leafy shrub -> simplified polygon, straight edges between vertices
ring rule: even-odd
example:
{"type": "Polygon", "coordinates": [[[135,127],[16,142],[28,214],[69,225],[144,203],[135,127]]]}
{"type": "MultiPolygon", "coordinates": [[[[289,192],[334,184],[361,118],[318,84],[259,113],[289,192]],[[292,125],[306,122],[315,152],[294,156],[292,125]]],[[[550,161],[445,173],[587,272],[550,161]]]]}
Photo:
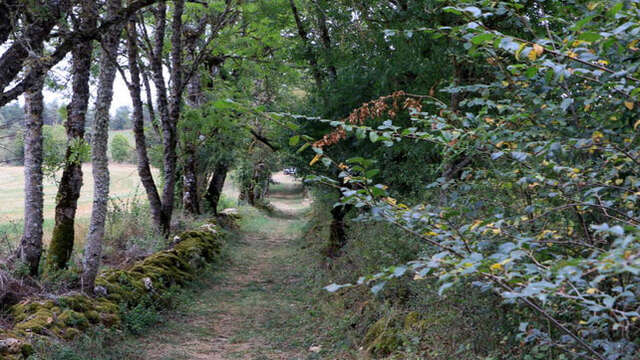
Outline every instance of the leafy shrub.
{"type": "Polygon", "coordinates": [[[112,159],[117,162],[123,162],[130,161],[132,157],[131,147],[128,140],[124,135],[120,134],[116,134],[113,138],[110,145],[110,150],[112,159]]]}
{"type": "Polygon", "coordinates": [[[43,164],[43,171],[47,174],[52,175],[63,166],[67,144],[67,138],[65,128],[61,125],[43,125],[43,151],[44,155],[43,164]]]}
{"type": "Polygon", "coordinates": [[[160,318],[160,315],[154,307],[144,303],[141,303],[130,309],[122,307],[121,310],[122,315],[121,316],[124,326],[131,334],[138,335],[142,334],[149,326],[158,322],[160,318]]]}
{"type": "Polygon", "coordinates": [[[110,199],[107,215],[105,230],[105,254],[109,257],[113,257],[115,261],[121,261],[127,257],[127,252],[141,252],[145,254],[165,248],[166,243],[165,238],[156,232],[153,224],[151,218],[149,206],[142,201],[143,198],[136,193],[132,197],[125,200],[114,198],[110,199]]]}
{"type": "MultiPolygon", "coordinates": [[[[579,359],[636,359],[640,335],[639,308],[640,278],[640,215],[637,204],[639,178],[638,98],[640,94],[636,35],[640,31],[637,3],[615,2],[576,3],[546,15],[546,7],[531,9],[515,1],[491,2],[468,0],[442,8],[441,16],[460,19],[455,25],[420,29],[436,38],[447,37],[468,51],[465,60],[484,76],[457,79],[443,91],[461,100],[451,105],[431,96],[412,96],[400,91],[363,105],[343,122],[325,122],[337,128],[331,135],[315,143],[315,159],[342,172],[340,182],[320,175],[311,179],[343,188],[343,202],[371,210],[360,216],[362,220],[385,222],[406,232],[424,244],[423,254],[407,264],[386,267],[381,273],[360,278],[357,284],[370,284],[377,292],[385,282],[410,274],[417,279],[431,277],[439,280],[439,295],[462,285],[500,294],[509,311],[520,319],[518,339],[530,345],[529,352],[552,358],[569,357],[579,359]],[[324,150],[352,135],[389,147],[409,141],[427,142],[436,145],[442,155],[440,178],[427,185],[426,201],[416,205],[391,198],[392,189],[373,181],[372,159],[353,158],[343,163],[332,160],[324,150]],[[394,122],[399,103],[411,114],[412,127],[402,127],[394,122]],[[519,20],[525,18],[534,21],[524,35],[519,20]],[[384,118],[382,126],[364,125],[384,118]]],[[[388,30],[389,37],[407,33],[388,30]]]]}

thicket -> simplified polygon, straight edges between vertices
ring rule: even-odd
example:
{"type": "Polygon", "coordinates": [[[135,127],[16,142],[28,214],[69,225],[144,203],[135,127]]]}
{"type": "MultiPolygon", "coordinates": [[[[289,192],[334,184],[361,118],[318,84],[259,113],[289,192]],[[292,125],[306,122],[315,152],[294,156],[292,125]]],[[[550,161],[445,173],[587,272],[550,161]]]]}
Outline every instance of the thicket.
{"type": "MultiPolygon", "coordinates": [[[[327,286],[333,292],[354,284],[369,285],[374,292],[382,291],[391,280],[408,275],[419,282],[437,278],[439,295],[459,286],[500,296],[508,314],[519,321],[513,325],[514,339],[528,345],[521,356],[538,353],[555,358],[604,359],[636,359],[638,352],[638,305],[640,262],[638,243],[637,185],[638,68],[637,53],[638,2],[537,3],[469,1],[453,2],[404,2],[375,9],[410,18],[410,10],[420,10],[425,18],[415,17],[411,22],[371,21],[361,27],[381,29],[380,47],[374,47],[366,53],[375,59],[379,52],[405,56],[402,46],[419,47],[416,43],[445,46],[443,53],[428,58],[442,65],[444,54],[454,67],[438,66],[446,75],[420,87],[410,80],[406,89],[398,83],[349,110],[332,113],[310,112],[317,117],[298,117],[310,136],[294,135],[290,144],[305,140],[301,150],[314,151],[306,159],[315,174],[307,179],[341,191],[340,206],[355,208],[358,221],[381,222],[401,230],[421,245],[411,261],[385,266],[344,283],[327,286]],[[413,196],[402,180],[384,174],[388,166],[393,172],[398,163],[411,166],[412,178],[423,178],[414,184],[419,196],[413,196]]],[[[349,71],[339,62],[325,62],[325,69],[337,64],[337,81],[327,80],[327,87],[380,68],[358,61],[359,72],[349,71]]],[[[360,18],[380,13],[355,7],[360,18]]],[[[338,87],[347,95],[355,93],[348,87],[338,87]]],[[[325,101],[318,90],[317,103],[325,101]]],[[[342,105],[344,97],[330,103],[342,105]]],[[[394,55],[384,60],[393,64],[394,55]]]]}

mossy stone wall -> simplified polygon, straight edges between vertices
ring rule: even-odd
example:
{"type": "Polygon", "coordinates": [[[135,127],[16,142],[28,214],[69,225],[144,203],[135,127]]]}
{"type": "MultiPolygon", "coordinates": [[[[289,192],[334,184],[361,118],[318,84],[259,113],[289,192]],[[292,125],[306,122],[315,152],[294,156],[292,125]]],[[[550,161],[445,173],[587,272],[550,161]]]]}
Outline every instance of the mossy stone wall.
{"type": "Polygon", "coordinates": [[[172,286],[181,286],[194,279],[203,267],[218,260],[222,245],[222,236],[213,221],[197,229],[180,234],[178,243],[170,249],[156,253],[126,269],[108,270],[101,273],[96,280],[96,285],[106,289],[106,294],[92,298],[80,293],[75,293],[49,299],[28,299],[9,308],[16,324],[9,330],[0,330],[0,359],[14,360],[26,358],[32,351],[31,342],[38,338],[48,339],[55,338],[70,340],[92,325],[101,324],[106,327],[119,326],[121,322],[120,315],[120,306],[133,307],[146,300],[158,300],[172,286]]]}

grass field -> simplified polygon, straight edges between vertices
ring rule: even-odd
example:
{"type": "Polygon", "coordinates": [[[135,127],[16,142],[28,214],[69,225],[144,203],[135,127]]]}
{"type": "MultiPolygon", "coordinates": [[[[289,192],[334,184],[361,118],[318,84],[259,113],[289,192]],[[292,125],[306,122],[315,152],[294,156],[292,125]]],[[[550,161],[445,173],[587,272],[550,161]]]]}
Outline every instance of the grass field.
{"type": "MultiPolygon", "coordinates": [[[[23,166],[0,166],[0,205],[0,223],[22,219],[24,208],[24,183],[23,166]]],[[[136,195],[143,196],[144,192],[138,177],[136,166],[132,164],[110,164],[110,171],[111,180],[110,191],[111,198],[128,199],[136,195]]],[[[80,198],[78,202],[78,218],[86,218],[90,215],[93,196],[93,183],[92,168],[90,164],[83,164],[83,186],[80,198]]],[[[54,215],[54,202],[58,186],[52,178],[45,178],[44,185],[44,213],[45,219],[52,219],[54,215]]]]}

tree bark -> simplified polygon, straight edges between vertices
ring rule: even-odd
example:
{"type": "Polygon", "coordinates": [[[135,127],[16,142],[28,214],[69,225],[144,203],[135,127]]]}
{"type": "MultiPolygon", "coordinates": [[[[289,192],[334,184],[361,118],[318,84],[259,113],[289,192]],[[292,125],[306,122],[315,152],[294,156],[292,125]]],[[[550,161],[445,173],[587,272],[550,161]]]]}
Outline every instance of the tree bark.
{"type": "Polygon", "coordinates": [[[155,226],[160,230],[161,229],[162,209],[161,200],[152,175],[147,149],[146,139],[144,131],[143,102],[142,104],[140,72],[138,65],[138,50],[135,20],[131,20],[128,25],[127,32],[128,59],[130,75],[129,90],[132,99],[133,109],[132,115],[133,121],[133,129],[136,143],[137,161],[137,166],[138,172],[149,202],[151,215],[155,226]]]}
{"type": "Polygon", "coordinates": [[[25,108],[26,112],[24,142],[24,165],[25,189],[24,232],[17,253],[17,258],[28,265],[32,276],[37,276],[42,252],[43,222],[43,173],[42,169],[43,157],[43,137],[42,133],[43,121],[43,111],[44,107],[42,90],[43,84],[43,79],[25,94],[25,108]]]}
{"type": "MultiPolygon", "coordinates": [[[[93,293],[95,280],[100,264],[105,228],[105,224],[109,194],[109,186],[110,178],[109,173],[107,151],[110,115],[109,111],[111,106],[113,95],[113,87],[116,71],[115,57],[117,53],[122,26],[114,26],[103,38],[103,48],[100,60],[100,72],[96,103],[96,110],[93,129],[92,144],[92,157],[94,185],[94,195],[91,219],[84,250],[82,282],[83,292],[93,293]]],[[[107,16],[113,16],[122,6],[121,0],[107,0],[107,16]]]]}
{"type": "MultiPolygon", "coordinates": [[[[183,129],[184,149],[183,180],[183,202],[184,210],[191,214],[200,214],[200,204],[198,190],[197,143],[199,136],[199,131],[186,123],[183,129]]],[[[202,87],[200,77],[196,75],[189,78],[187,82],[187,92],[186,101],[189,106],[194,109],[199,109],[203,104],[205,100],[202,91],[202,87]]],[[[187,29],[190,35],[186,37],[186,47],[188,59],[197,71],[195,55],[197,41],[202,29],[187,29]]]]}
{"type": "Polygon", "coordinates": [[[291,9],[295,20],[299,36],[303,43],[305,51],[305,55],[310,65],[313,77],[316,83],[316,85],[320,90],[322,87],[322,81],[323,77],[319,67],[316,55],[313,51],[312,45],[309,40],[307,31],[301,18],[298,10],[295,4],[294,0],[289,0],[291,9]]]}
{"type": "Polygon", "coordinates": [[[331,210],[332,220],[330,227],[330,235],[326,253],[329,258],[336,258],[340,256],[342,249],[347,242],[346,235],[346,227],[344,219],[349,210],[351,209],[352,205],[336,206],[331,210]]]}
{"type": "MultiPolygon", "coordinates": [[[[29,56],[30,49],[36,48],[46,40],[54,26],[58,23],[58,20],[64,8],[61,2],[53,1],[47,1],[44,3],[38,2],[38,6],[42,6],[42,10],[33,15],[27,10],[25,13],[26,17],[30,23],[26,24],[26,30],[24,36],[21,40],[15,42],[4,52],[0,58],[0,90],[4,90],[23,68],[23,63],[29,56]]],[[[11,24],[11,20],[3,24],[3,26],[11,24]]],[[[0,36],[4,37],[5,31],[3,31],[0,36]]],[[[12,4],[7,4],[5,7],[12,4]]]]}
{"type": "MultiPolygon", "coordinates": [[[[313,0],[316,10],[317,14],[317,18],[318,28],[320,31],[320,38],[323,45],[329,56],[331,56],[331,40],[327,23],[328,22],[325,14],[322,8],[317,0],[313,0]]],[[[330,63],[328,67],[328,70],[331,81],[335,81],[337,78],[337,71],[335,66],[330,63]]]]}
{"type": "Polygon", "coordinates": [[[177,149],[177,125],[179,120],[182,102],[183,84],[183,68],[182,57],[183,48],[182,38],[183,26],[182,17],[184,10],[184,0],[175,0],[172,19],[172,32],[171,41],[172,45],[170,57],[171,57],[170,81],[171,87],[170,92],[169,115],[162,124],[163,140],[163,153],[164,181],[162,195],[162,229],[165,234],[169,235],[174,204],[174,189],[176,181],[177,149]]]}
{"type": "MultiPolygon", "coordinates": [[[[74,31],[63,37],[60,37],[60,44],[54,49],[52,53],[40,62],[23,76],[22,80],[15,85],[11,89],[4,91],[5,87],[16,79],[16,77],[20,72],[16,73],[12,71],[2,72],[4,74],[0,78],[0,83],[5,85],[0,87],[0,106],[3,106],[19,97],[20,95],[39,81],[38,79],[45,75],[48,70],[64,59],[68,52],[72,50],[77,44],[89,42],[99,38],[111,27],[125,22],[134,14],[141,9],[157,2],[159,0],[136,0],[131,2],[129,6],[119,11],[117,15],[102,22],[100,26],[87,29],[82,29],[74,31]]],[[[60,14],[66,12],[72,1],[64,0],[61,1],[57,0],[51,3],[60,5],[60,14]]],[[[51,36],[50,31],[45,37],[51,36]]],[[[56,15],[56,20],[60,17],[56,15]]]]}
{"type": "Polygon", "coordinates": [[[197,151],[195,145],[190,143],[186,145],[183,172],[183,202],[184,210],[189,213],[195,215],[200,214],[200,209],[198,193],[197,174],[197,168],[196,155],[197,151]]]}
{"type": "Polygon", "coordinates": [[[8,38],[12,31],[14,27],[16,16],[17,8],[17,0],[7,0],[0,3],[0,45],[2,45],[8,38]]]}
{"type": "Polygon", "coordinates": [[[222,192],[223,187],[226,179],[229,168],[228,164],[223,161],[219,161],[215,168],[213,175],[210,180],[208,185],[207,192],[205,197],[210,208],[214,215],[218,214],[217,208],[222,192]]]}
{"type": "MultiPolygon", "coordinates": [[[[49,270],[54,270],[66,268],[72,252],[74,243],[74,227],[77,203],[82,185],[82,166],[76,146],[84,141],[85,123],[89,97],[89,87],[90,71],[93,46],[92,41],[77,43],[72,52],[73,93],[66,127],[69,144],[65,156],[65,164],[56,199],[55,222],[47,260],[47,266],[49,270]]],[[[96,27],[97,21],[97,12],[95,1],[86,0],[81,3],[81,11],[79,23],[80,30],[88,30],[96,27]]]]}

